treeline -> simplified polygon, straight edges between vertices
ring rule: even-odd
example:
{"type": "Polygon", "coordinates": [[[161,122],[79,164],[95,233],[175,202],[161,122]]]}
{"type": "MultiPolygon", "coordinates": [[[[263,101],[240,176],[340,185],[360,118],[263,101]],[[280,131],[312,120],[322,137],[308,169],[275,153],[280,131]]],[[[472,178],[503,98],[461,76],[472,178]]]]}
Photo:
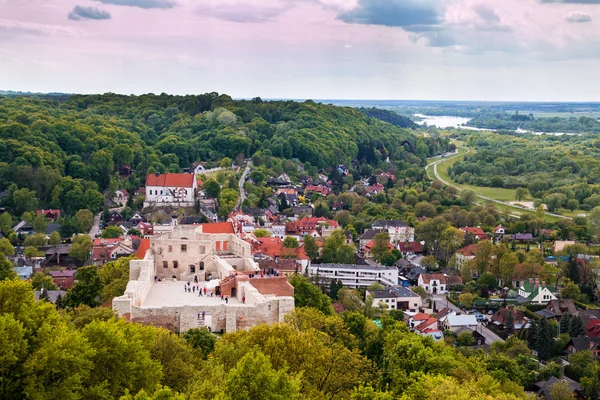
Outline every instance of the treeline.
{"type": "Polygon", "coordinates": [[[517,113],[513,114],[505,113],[481,113],[477,115],[466,124],[469,126],[486,129],[503,130],[514,130],[521,129],[536,132],[559,133],[596,133],[600,132],[600,123],[597,119],[584,116],[563,118],[565,117],[540,117],[536,118],[533,114],[525,115],[517,113]]]}
{"type": "Polygon", "coordinates": [[[0,282],[0,335],[3,339],[0,396],[5,399],[142,399],[233,399],[240,400],[273,399],[390,399],[395,398],[438,399],[443,397],[525,399],[523,387],[540,379],[547,371],[537,369],[537,363],[529,361],[531,353],[523,343],[514,339],[501,346],[492,346],[491,352],[461,350],[409,332],[407,327],[384,313],[381,317],[383,328],[379,328],[360,312],[345,312],[339,315],[326,315],[313,308],[299,308],[287,316],[285,323],[258,326],[249,330],[228,334],[218,339],[206,330],[193,329],[180,336],[162,329],[118,320],[109,309],[83,306],[59,313],[50,303],[35,301],[29,284],[16,280],[0,282]]]}
{"type": "Polygon", "coordinates": [[[414,129],[418,128],[418,125],[410,119],[404,116],[398,114],[392,111],[390,111],[373,107],[369,108],[360,107],[358,110],[366,115],[370,117],[375,118],[399,127],[404,128],[409,128],[414,129]]]}

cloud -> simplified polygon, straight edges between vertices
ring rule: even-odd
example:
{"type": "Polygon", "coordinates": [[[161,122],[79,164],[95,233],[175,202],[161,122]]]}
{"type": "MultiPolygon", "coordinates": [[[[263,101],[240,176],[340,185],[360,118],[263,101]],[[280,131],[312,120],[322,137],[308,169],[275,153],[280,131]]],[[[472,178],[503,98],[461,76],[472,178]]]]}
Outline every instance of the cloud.
{"type": "Polygon", "coordinates": [[[574,23],[584,23],[591,22],[592,18],[590,14],[586,13],[578,12],[573,12],[568,15],[564,17],[567,22],[574,23]]]}
{"type": "Polygon", "coordinates": [[[575,4],[600,4],[600,0],[540,0],[541,3],[556,3],[575,4]]]}
{"type": "Polygon", "coordinates": [[[101,3],[121,6],[125,6],[136,7],[146,9],[158,8],[159,9],[168,9],[173,8],[177,3],[173,0],[99,0],[101,3]]]}
{"type": "Polygon", "coordinates": [[[57,25],[52,25],[29,22],[25,22],[16,20],[0,19],[0,32],[6,32],[10,34],[27,34],[51,36],[76,36],[81,34],[80,30],[72,27],[57,25]]]}
{"type": "Polygon", "coordinates": [[[443,11],[439,1],[432,0],[359,0],[356,8],[338,14],[337,18],[342,21],[348,23],[357,24],[380,25],[392,27],[402,27],[404,30],[417,32],[430,30],[435,26],[442,22],[442,15],[443,11]]]}
{"type": "Polygon", "coordinates": [[[255,5],[248,3],[237,2],[235,3],[215,3],[205,4],[197,8],[197,12],[202,15],[216,18],[231,22],[246,23],[258,23],[272,20],[284,12],[290,9],[294,6],[293,1],[285,1],[269,4],[255,5]]]}
{"type": "Polygon", "coordinates": [[[501,21],[499,17],[496,13],[489,5],[485,4],[478,4],[473,7],[473,9],[481,18],[487,22],[493,23],[497,23],[501,21]]]}
{"type": "Polygon", "coordinates": [[[89,7],[81,6],[77,5],[68,15],[68,19],[73,20],[83,20],[87,19],[98,20],[102,20],[111,19],[111,14],[108,12],[95,7],[89,7]]]}

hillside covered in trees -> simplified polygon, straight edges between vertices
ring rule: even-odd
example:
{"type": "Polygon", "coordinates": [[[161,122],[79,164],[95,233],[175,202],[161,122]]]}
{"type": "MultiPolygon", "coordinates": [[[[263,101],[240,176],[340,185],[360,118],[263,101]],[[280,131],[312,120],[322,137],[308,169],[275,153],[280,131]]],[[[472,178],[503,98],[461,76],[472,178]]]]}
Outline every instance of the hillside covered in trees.
{"type": "Polygon", "coordinates": [[[68,97],[66,101],[19,97],[0,97],[0,191],[9,191],[9,206],[16,215],[34,208],[60,208],[68,215],[86,207],[96,213],[103,203],[102,194],[111,184],[129,188],[138,188],[149,172],[180,172],[198,160],[215,166],[224,157],[240,161],[253,155],[296,160],[312,175],[320,169],[331,170],[332,166],[355,163],[376,166],[384,160],[421,162],[412,154],[420,149],[424,158],[431,153],[426,144],[417,145],[417,139],[411,132],[366,116],[353,109],[319,104],[312,102],[264,102],[259,98],[249,101],[234,101],[228,96],[211,93],[197,96],[146,95],[140,96],[124,96],[111,94],[87,96],[79,95],[68,97]],[[126,165],[135,171],[126,183],[120,180],[119,173],[126,165]]]}

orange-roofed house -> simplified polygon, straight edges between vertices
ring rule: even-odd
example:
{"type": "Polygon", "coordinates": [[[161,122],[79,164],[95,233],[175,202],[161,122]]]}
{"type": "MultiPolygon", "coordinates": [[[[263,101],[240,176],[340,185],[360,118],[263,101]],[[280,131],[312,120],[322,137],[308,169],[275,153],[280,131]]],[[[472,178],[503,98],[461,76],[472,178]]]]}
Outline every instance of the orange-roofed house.
{"type": "Polygon", "coordinates": [[[169,173],[165,174],[151,174],[147,176],[146,183],[146,197],[144,206],[157,205],[169,205],[192,206],[194,205],[197,189],[197,182],[194,174],[186,174],[169,173]]]}
{"type": "Polygon", "coordinates": [[[418,278],[418,285],[424,288],[427,293],[438,294],[444,294],[448,292],[448,287],[460,284],[462,284],[462,281],[461,277],[455,276],[451,276],[443,274],[421,274],[418,278]]]}
{"type": "Polygon", "coordinates": [[[458,250],[455,255],[456,255],[457,266],[459,269],[467,262],[474,259],[475,257],[477,246],[473,244],[464,247],[458,250]]]}
{"type": "Polygon", "coordinates": [[[431,316],[428,314],[419,312],[419,313],[413,315],[408,317],[407,322],[409,328],[414,329],[418,327],[421,324],[429,320],[431,316]]]}
{"type": "Polygon", "coordinates": [[[458,228],[466,234],[469,234],[473,236],[476,240],[484,240],[488,239],[488,237],[486,233],[479,227],[460,227],[462,228],[458,228]]]}

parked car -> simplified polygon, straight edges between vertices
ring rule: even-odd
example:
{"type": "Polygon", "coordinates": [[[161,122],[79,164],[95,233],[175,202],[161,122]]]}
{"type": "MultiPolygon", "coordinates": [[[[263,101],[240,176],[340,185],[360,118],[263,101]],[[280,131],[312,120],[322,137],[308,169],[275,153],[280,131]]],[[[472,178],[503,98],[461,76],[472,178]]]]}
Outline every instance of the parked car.
{"type": "Polygon", "coordinates": [[[476,314],[476,318],[477,322],[482,322],[486,320],[486,317],[484,315],[480,314],[476,314]]]}
{"type": "Polygon", "coordinates": [[[493,315],[494,313],[494,311],[492,310],[490,310],[486,313],[489,315],[493,315]]]}

